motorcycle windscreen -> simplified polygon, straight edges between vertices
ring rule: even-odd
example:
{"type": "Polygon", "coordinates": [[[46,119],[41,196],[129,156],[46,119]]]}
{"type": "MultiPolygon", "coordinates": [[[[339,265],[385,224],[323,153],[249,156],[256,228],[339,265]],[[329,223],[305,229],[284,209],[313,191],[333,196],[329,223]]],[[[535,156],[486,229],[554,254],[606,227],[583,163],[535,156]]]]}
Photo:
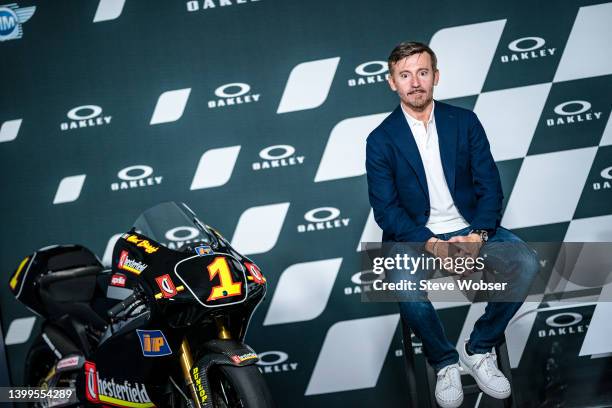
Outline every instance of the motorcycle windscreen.
{"type": "Polygon", "coordinates": [[[248,284],[243,266],[229,254],[215,253],[210,255],[202,256],[198,255],[184,259],[176,264],[174,270],[176,275],[185,287],[203,307],[220,307],[243,302],[248,296],[248,284]]]}

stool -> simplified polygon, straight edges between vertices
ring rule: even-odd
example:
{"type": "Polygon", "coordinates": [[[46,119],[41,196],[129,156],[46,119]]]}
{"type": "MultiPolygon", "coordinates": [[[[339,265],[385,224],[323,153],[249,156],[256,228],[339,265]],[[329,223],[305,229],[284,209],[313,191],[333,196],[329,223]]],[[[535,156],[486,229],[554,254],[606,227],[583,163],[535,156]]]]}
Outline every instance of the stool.
{"type": "MultiPolygon", "coordinates": [[[[403,352],[408,385],[410,391],[410,407],[421,407],[416,391],[417,387],[416,375],[417,371],[414,359],[414,354],[412,344],[410,327],[400,318],[402,333],[403,352]]],[[[435,397],[435,390],[437,379],[436,371],[425,361],[425,366],[426,376],[425,381],[427,385],[428,396],[426,406],[433,408],[438,407],[435,397]]],[[[506,376],[511,385],[513,384],[512,380],[510,363],[506,347],[505,338],[503,343],[495,348],[499,370],[506,376]]],[[[476,383],[463,386],[464,396],[476,394],[482,392],[476,383]]],[[[499,401],[499,406],[506,408],[517,408],[512,395],[506,399],[499,401]]],[[[513,392],[517,391],[513,387],[513,392]]]]}

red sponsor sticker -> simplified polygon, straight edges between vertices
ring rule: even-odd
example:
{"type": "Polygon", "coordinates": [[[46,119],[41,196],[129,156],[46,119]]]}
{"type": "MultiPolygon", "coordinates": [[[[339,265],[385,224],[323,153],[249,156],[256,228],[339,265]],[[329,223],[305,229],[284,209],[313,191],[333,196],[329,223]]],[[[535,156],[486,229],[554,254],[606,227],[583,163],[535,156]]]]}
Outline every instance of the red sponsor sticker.
{"type": "Polygon", "coordinates": [[[118,265],[119,268],[122,269],[125,262],[128,256],[128,251],[124,250],[122,250],[120,254],[118,265]]]}
{"type": "Polygon", "coordinates": [[[99,403],[98,386],[96,365],[94,363],[86,361],[84,366],[85,368],[85,373],[86,385],[85,383],[86,390],[85,390],[88,401],[95,403],[99,403]]]}
{"type": "Polygon", "coordinates": [[[246,265],[247,270],[252,277],[254,282],[259,283],[257,284],[262,284],[266,282],[265,278],[258,267],[254,264],[249,262],[245,262],[245,267],[246,265]]]}
{"type": "Polygon", "coordinates": [[[113,286],[120,287],[125,287],[126,281],[126,276],[122,274],[113,274],[111,278],[111,283],[109,283],[113,286]]]}
{"type": "Polygon", "coordinates": [[[235,355],[231,356],[232,361],[237,364],[241,363],[241,360],[239,356],[235,355]]]}
{"type": "Polygon", "coordinates": [[[172,298],[177,294],[177,290],[168,273],[163,275],[155,278],[158,285],[164,298],[172,298]]]}

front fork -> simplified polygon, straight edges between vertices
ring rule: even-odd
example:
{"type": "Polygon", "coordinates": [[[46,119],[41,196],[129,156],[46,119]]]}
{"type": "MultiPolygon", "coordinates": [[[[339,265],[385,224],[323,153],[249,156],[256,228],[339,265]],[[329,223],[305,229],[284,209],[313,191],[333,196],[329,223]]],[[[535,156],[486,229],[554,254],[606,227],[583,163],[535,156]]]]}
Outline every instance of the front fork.
{"type": "MultiPolygon", "coordinates": [[[[190,390],[196,408],[202,408],[196,385],[193,381],[191,370],[193,366],[193,359],[188,341],[185,337],[181,344],[179,355],[180,363],[185,382],[190,390]]],[[[228,340],[232,338],[229,331],[225,326],[222,320],[219,318],[215,320],[218,330],[218,338],[222,340],[228,340]]]]}

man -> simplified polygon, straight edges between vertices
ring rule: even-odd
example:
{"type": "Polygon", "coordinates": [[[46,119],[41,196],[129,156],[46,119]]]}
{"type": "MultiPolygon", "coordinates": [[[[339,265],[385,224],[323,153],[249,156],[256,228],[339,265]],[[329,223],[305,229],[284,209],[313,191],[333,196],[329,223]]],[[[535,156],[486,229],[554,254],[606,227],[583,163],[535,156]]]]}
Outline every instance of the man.
{"type": "MultiPolygon", "coordinates": [[[[492,157],[485,132],[476,115],[471,111],[433,100],[433,90],[440,78],[435,53],[425,44],[412,42],[398,44],[389,57],[389,85],[400,97],[400,105],[368,136],[366,162],[369,197],[376,221],[383,230],[383,241],[419,243],[419,248],[430,256],[447,259],[451,247],[464,246],[464,254],[485,256],[487,268],[493,269],[505,281],[512,285],[514,300],[528,292],[530,283],[539,269],[536,255],[518,237],[500,226],[503,195],[497,167],[492,157]]],[[[484,313],[476,323],[470,338],[458,346],[460,354],[447,338],[436,311],[423,293],[417,290],[407,301],[399,303],[402,318],[421,340],[427,360],[437,372],[436,401],[444,408],[458,407],[463,401],[459,364],[472,375],[483,392],[496,398],[507,398],[511,391],[509,382],[497,367],[494,347],[504,341],[504,330],[520,306],[520,301],[489,302],[484,313]]],[[[428,276],[424,270],[401,276],[393,269],[391,279],[421,279],[428,276]]],[[[409,251],[408,246],[401,250],[417,257],[419,251],[409,251]]]]}

